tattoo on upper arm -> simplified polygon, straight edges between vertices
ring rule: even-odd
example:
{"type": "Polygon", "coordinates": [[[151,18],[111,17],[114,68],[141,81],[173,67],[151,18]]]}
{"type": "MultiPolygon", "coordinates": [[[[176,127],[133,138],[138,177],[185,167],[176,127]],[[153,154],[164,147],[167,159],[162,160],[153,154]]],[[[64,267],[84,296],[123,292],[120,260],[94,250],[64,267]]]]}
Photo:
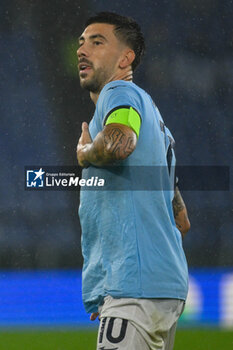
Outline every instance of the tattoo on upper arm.
{"type": "Polygon", "coordinates": [[[117,128],[114,128],[107,132],[107,135],[104,135],[104,141],[106,148],[108,148],[116,158],[116,159],[120,159],[123,157],[121,156],[126,157],[130,154],[131,154],[134,149],[134,141],[133,137],[129,136],[126,135],[121,129],[117,128]]]}
{"type": "Polygon", "coordinates": [[[133,137],[127,137],[126,143],[125,144],[122,150],[124,154],[128,156],[130,154],[131,154],[134,149],[134,142],[133,137]]]}
{"type": "Polygon", "coordinates": [[[175,190],[175,194],[172,202],[173,206],[174,217],[176,218],[178,216],[179,212],[183,210],[185,207],[185,205],[180,193],[177,187],[175,190]]]}

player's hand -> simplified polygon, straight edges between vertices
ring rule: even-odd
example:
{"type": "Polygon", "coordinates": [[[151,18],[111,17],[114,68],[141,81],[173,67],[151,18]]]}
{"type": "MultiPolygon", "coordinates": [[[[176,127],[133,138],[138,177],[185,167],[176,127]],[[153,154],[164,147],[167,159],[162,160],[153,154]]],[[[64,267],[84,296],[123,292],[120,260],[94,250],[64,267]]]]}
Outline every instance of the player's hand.
{"type": "Polygon", "coordinates": [[[82,126],[82,133],[79,139],[77,147],[77,158],[79,165],[83,167],[88,167],[89,165],[89,161],[88,163],[87,158],[88,146],[92,143],[92,139],[89,132],[89,128],[87,123],[83,121],[82,126]]]}
{"type": "Polygon", "coordinates": [[[90,320],[93,321],[99,316],[99,313],[97,312],[93,313],[92,313],[90,317],[90,320]]]}

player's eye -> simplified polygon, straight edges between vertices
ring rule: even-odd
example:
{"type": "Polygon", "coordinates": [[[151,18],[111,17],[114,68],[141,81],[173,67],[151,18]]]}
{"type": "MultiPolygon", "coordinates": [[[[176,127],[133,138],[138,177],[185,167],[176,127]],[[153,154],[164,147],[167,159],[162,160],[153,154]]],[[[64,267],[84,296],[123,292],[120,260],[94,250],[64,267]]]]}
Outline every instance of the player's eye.
{"type": "Polygon", "coordinates": [[[102,44],[102,42],[98,41],[94,41],[94,43],[93,41],[94,45],[98,46],[102,44]]]}
{"type": "Polygon", "coordinates": [[[77,51],[82,45],[83,47],[83,42],[79,43],[78,42],[78,46],[77,51]]]}

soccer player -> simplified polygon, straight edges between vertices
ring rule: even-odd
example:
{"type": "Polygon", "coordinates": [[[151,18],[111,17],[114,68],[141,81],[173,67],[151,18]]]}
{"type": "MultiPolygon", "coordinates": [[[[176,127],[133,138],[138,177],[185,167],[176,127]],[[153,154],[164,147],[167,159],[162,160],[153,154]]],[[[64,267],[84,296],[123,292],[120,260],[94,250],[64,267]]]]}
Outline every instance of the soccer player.
{"type": "MultiPolygon", "coordinates": [[[[189,229],[189,222],[185,205],[177,187],[174,191],[174,169],[175,165],[174,140],[152,100],[147,93],[132,82],[133,72],[140,61],[144,51],[144,39],[139,26],[134,20],[113,13],[105,12],[90,18],[86,23],[85,29],[79,39],[78,60],[80,83],[82,87],[90,92],[90,97],[97,107],[89,125],[83,121],[81,135],[77,148],[77,157],[79,165],[83,167],[83,178],[89,178],[94,175],[111,180],[112,190],[96,191],[81,190],[79,212],[82,231],[82,249],[84,260],[82,279],[83,300],[86,311],[91,313],[91,321],[99,315],[100,322],[97,346],[97,350],[146,350],[153,349],[172,350],[177,321],[183,310],[188,288],[188,276],[187,265],[182,246],[182,238],[189,229]],[[147,169],[147,165],[154,168],[156,181],[159,185],[158,189],[153,191],[146,190],[133,188],[133,181],[141,182],[136,169],[147,169]],[[123,182],[128,179],[126,190],[114,191],[114,184],[119,184],[119,179],[123,182]]],[[[153,176],[148,176],[147,182],[152,181],[153,176]]]]}

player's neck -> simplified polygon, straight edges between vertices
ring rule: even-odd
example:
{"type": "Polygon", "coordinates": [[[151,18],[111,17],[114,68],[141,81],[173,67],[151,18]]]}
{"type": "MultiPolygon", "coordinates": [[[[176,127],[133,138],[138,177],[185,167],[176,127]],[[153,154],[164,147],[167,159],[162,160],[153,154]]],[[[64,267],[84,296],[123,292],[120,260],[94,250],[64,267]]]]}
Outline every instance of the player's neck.
{"type": "Polygon", "coordinates": [[[96,105],[99,97],[100,92],[98,93],[96,93],[90,92],[90,97],[94,104],[96,105]]]}
{"type": "Polygon", "coordinates": [[[95,92],[90,92],[90,97],[94,104],[96,105],[97,102],[101,91],[104,86],[108,83],[113,81],[122,80],[132,82],[133,80],[133,72],[130,68],[129,70],[123,71],[118,72],[117,74],[113,76],[107,81],[106,82],[103,86],[99,92],[93,93],[95,92]]]}

